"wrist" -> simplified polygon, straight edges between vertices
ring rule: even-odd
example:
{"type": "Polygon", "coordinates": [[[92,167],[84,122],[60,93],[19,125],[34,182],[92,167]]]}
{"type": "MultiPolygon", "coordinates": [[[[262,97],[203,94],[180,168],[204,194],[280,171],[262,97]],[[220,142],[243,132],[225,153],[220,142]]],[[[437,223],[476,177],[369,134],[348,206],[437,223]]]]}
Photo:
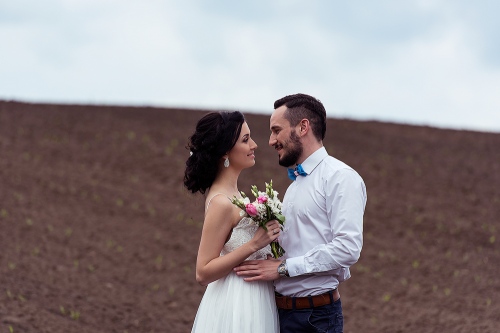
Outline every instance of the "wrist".
{"type": "Polygon", "coordinates": [[[245,244],[249,250],[250,254],[252,254],[259,250],[259,249],[256,243],[251,241],[245,244]]]}
{"type": "Polygon", "coordinates": [[[277,271],[280,277],[289,277],[288,269],[286,261],[286,259],[279,264],[277,271]]]}

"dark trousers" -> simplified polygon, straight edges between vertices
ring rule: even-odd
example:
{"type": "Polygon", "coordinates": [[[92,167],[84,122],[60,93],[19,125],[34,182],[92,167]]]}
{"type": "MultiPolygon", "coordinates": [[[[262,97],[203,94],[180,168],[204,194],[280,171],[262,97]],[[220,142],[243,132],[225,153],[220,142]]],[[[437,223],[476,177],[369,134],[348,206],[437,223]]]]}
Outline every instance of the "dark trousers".
{"type": "Polygon", "coordinates": [[[343,318],[341,301],[339,298],[337,301],[330,304],[318,307],[305,309],[278,309],[280,324],[280,333],[310,333],[314,332],[329,333],[343,333],[343,318]]]}

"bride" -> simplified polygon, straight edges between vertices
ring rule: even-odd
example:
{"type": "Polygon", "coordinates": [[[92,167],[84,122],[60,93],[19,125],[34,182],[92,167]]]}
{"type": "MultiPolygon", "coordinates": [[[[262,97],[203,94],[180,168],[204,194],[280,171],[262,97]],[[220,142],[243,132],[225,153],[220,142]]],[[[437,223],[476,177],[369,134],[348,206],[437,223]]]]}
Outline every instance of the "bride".
{"type": "Polygon", "coordinates": [[[253,224],[251,219],[243,216],[242,211],[229,201],[233,196],[240,197],[237,183],[241,170],[254,166],[256,143],[251,139],[249,127],[241,112],[211,112],[200,119],[188,144],[191,154],[186,163],[184,182],[187,189],[193,193],[199,192],[206,195],[204,224],[198,251],[196,267],[196,281],[207,287],[201,302],[191,332],[264,333],[272,333],[279,332],[279,326],[272,281],[246,282],[233,272],[233,268],[246,260],[264,259],[271,253],[269,244],[279,236],[280,230],[278,221],[270,221],[267,225],[267,232],[253,224]]]}

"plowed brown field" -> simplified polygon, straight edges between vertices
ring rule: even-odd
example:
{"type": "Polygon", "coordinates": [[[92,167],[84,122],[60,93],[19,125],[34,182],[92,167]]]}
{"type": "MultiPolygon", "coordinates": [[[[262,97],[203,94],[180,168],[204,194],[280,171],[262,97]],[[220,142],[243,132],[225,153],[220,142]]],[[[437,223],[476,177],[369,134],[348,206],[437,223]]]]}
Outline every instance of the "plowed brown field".
{"type": "MultiPolygon", "coordinates": [[[[204,288],[196,284],[194,273],[195,261],[202,223],[203,197],[188,194],[182,184],[187,138],[204,111],[149,108],[31,104],[0,101],[0,332],[62,332],[67,333],[130,332],[189,332],[204,288]]],[[[325,146],[330,153],[355,168],[366,181],[368,201],[365,217],[365,243],[360,261],[352,269],[352,278],[341,286],[346,332],[500,332],[500,134],[450,130],[396,124],[329,119],[325,146]]],[[[268,116],[246,114],[253,136],[258,145],[255,168],[244,170],[239,189],[247,191],[252,183],[261,186],[271,179],[282,196],[289,182],[284,168],[278,166],[275,151],[268,147],[268,116]]]]}

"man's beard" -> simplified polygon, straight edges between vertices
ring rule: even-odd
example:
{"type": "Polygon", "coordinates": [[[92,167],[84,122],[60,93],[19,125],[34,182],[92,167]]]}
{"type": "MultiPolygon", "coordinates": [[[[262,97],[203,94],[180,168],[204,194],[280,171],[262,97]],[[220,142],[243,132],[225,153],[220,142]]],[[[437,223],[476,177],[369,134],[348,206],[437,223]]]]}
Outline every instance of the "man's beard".
{"type": "Polygon", "coordinates": [[[302,154],[303,150],[303,147],[299,137],[295,132],[291,132],[289,139],[285,143],[283,147],[288,149],[279,159],[279,163],[281,166],[288,167],[292,166],[297,163],[298,160],[302,154]]]}

